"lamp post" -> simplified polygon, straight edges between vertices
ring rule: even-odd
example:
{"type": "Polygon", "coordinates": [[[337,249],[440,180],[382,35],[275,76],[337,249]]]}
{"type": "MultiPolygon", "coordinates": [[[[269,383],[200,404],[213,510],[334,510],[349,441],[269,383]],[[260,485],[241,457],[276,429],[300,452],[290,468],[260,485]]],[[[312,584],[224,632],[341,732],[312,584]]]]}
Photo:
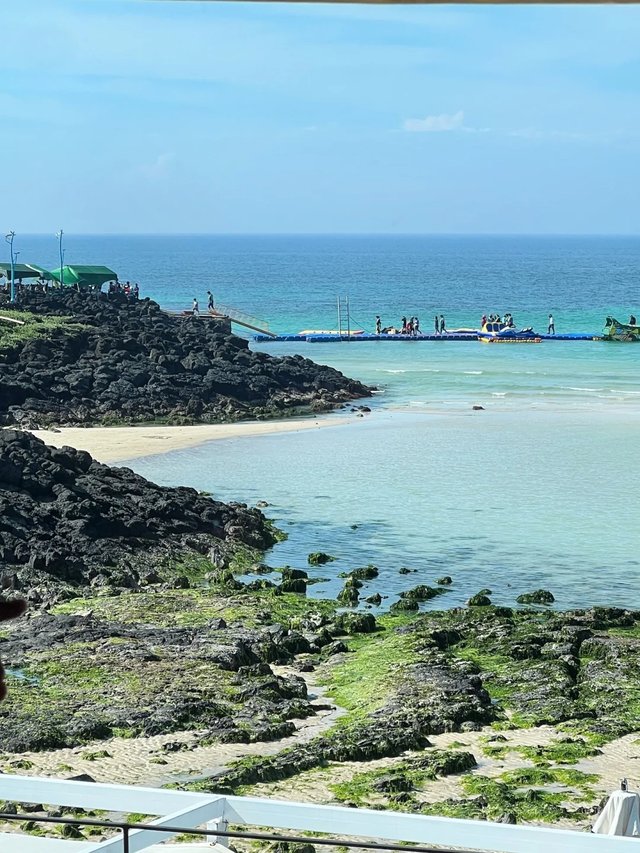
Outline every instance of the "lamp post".
{"type": "Polygon", "coordinates": [[[10,301],[15,303],[15,262],[13,248],[13,242],[15,235],[15,231],[10,231],[5,238],[10,247],[11,282],[10,291],[10,301]]]}
{"type": "Polygon", "coordinates": [[[61,229],[56,233],[59,243],[60,272],[60,284],[63,285],[63,268],[64,260],[63,237],[64,231],[61,229]]]}

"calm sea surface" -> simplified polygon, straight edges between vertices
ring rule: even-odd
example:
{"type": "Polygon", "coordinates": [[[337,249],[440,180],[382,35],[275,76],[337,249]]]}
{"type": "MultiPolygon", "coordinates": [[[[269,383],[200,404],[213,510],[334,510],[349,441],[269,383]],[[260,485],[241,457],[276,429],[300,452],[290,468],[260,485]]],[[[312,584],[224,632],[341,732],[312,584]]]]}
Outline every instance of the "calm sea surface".
{"type": "MultiPolygon", "coordinates": [[[[339,572],[371,562],[380,567],[380,578],[369,586],[392,597],[405,587],[450,573],[455,585],[435,606],[459,604],[480,587],[491,587],[496,602],[512,602],[518,593],[541,585],[552,589],[562,607],[612,602],[640,607],[640,490],[637,479],[640,468],[640,346],[585,342],[496,347],[475,343],[259,344],[273,354],[300,352],[377,387],[372,416],[332,429],[220,442],[131,463],[143,474],[164,483],[193,485],[227,499],[270,502],[269,512],[291,536],[268,556],[271,564],[304,566],[308,551],[322,549],[338,559],[312,574],[326,580],[310,588],[311,595],[336,594],[339,572]],[[402,566],[417,570],[407,577],[397,572],[402,566]],[[471,412],[472,404],[483,405],[485,412],[471,412]]],[[[350,295],[352,326],[371,330],[376,312],[388,323],[397,323],[402,315],[420,315],[422,328],[430,330],[434,313],[445,314],[449,327],[476,325],[482,312],[513,312],[517,323],[545,331],[548,312],[554,313],[557,332],[600,332],[606,314],[640,316],[640,238],[580,237],[113,237],[68,237],[65,262],[106,264],[166,307],[187,309],[196,295],[204,306],[209,288],[217,300],[263,319],[279,332],[336,327],[336,296],[350,295]]],[[[17,237],[20,260],[58,266],[55,237],[17,237]]]]}

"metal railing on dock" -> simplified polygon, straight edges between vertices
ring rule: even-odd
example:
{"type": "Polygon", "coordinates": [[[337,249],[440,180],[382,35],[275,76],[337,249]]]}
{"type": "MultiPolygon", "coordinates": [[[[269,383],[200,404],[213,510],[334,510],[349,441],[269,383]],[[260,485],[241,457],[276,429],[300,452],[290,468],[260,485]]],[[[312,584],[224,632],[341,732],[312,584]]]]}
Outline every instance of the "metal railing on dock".
{"type": "Polygon", "coordinates": [[[278,336],[270,330],[269,324],[265,321],[248,314],[238,309],[218,303],[215,305],[215,313],[227,318],[233,322],[258,333],[275,339],[278,336]]]}
{"type": "Polygon", "coordinates": [[[217,303],[214,310],[201,311],[195,316],[192,310],[164,309],[165,312],[174,316],[193,317],[195,319],[214,319],[228,320],[236,324],[255,332],[268,339],[276,339],[277,335],[270,330],[269,324],[265,321],[255,317],[235,308],[217,303]]]}

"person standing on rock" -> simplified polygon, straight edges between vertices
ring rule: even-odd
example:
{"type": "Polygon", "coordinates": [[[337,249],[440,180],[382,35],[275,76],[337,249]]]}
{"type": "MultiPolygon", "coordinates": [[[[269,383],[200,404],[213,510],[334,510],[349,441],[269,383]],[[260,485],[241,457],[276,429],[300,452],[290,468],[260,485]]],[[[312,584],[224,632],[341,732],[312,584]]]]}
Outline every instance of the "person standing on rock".
{"type": "Polygon", "coordinates": [[[207,294],[208,300],[207,304],[207,308],[209,312],[213,312],[214,310],[214,299],[212,293],[208,289],[207,294]]]}
{"type": "Polygon", "coordinates": [[[194,297],[192,307],[192,315],[197,317],[198,315],[199,317],[199,306],[197,298],[194,297]]]}

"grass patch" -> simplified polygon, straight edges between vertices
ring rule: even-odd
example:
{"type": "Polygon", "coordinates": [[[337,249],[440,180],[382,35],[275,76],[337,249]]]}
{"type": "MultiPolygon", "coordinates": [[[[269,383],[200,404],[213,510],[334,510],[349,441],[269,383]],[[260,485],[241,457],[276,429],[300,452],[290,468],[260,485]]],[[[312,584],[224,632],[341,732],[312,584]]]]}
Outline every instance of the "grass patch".
{"type": "Polygon", "coordinates": [[[22,311],[1,307],[0,312],[2,316],[22,321],[25,325],[18,325],[0,321],[0,351],[8,349],[14,346],[23,344],[35,338],[45,337],[55,331],[73,335],[90,327],[85,325],[72,322],[71,318],[65,317],[37,315],[30,312],[22,311]]]}

